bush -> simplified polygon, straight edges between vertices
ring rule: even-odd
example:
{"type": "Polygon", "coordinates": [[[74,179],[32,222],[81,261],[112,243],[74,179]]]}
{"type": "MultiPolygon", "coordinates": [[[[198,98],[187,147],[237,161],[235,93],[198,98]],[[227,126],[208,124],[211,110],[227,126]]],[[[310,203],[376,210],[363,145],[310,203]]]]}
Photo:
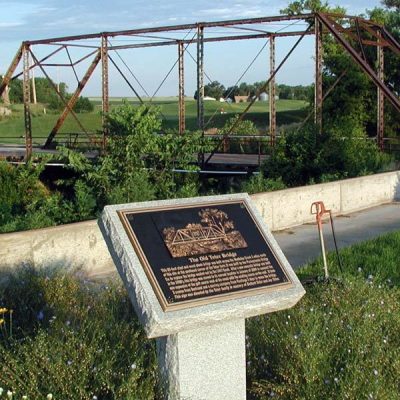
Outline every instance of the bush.
{"type": "Polygon", "coordinates": [[[380,172],[390,164],[391,158],[380,152],[375,143],[369,140],[359,122],[350,116],[345,116],[337,119],[331,126],[327,126],[322,134],[317,133],[314,125],[307,125],[301,131],[297,129],[290,131],[278,138],[276,147],[262,165],[262,170],[265,177],[274,179],[281,178],[287,186],[298,186],[313,183],[317,183],[332,180],[333,178],[340,179],[380,172]]]}
{"type": "Polygon", "coordinates": [[[231,128],[235,126],[234,131],[230,133],[228,138],[229,147],[229,151],[233,153],[258,153],[258,140],[253,140],[250,138],[246,139],[242,138],[235,138],[235,136],[250,136],[258,134],[258,129],[252,121],[248,120],[243,120],[239,121],[239,115],[235,115],[235,116],[228,119],[224,125],[217,133],[221,135],[227,134],[230,132],[231,128]]]}

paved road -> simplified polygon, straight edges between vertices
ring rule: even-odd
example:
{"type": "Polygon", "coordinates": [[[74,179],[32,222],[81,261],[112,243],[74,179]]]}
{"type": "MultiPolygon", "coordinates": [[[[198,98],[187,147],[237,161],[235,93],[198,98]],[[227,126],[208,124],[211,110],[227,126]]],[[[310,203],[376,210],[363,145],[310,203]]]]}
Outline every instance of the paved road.
{"type": "MultiPolygon", "coordinates": [[[[334,221],[337,240],[339,247],[344,247],[373,238],[387,232],[400,230],[400,202],[378,206],[364,211],[342,216],[335,217],[334,221]]],[[[297,267],[306,263],[316,258],[321,255],[320,245],[317,228],[315,224],[307,224],[301,226],[274,233],[275,237],[292,266],[297,267]]],[[[333,251],[334,247],[330,225],[327,222],[324,226],[324,238],[328,249],[333,251]]]]}

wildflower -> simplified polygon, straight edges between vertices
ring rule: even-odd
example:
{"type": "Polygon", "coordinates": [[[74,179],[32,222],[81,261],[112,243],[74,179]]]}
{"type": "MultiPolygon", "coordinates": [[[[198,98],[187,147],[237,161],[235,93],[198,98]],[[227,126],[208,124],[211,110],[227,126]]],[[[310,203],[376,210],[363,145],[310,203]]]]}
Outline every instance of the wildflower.
{"type": "Polygon", "coordinates": [[[4,391],[2,387],[0,387],[0,397],[2,395],[3,391],[4,391]]]}
{"type": "Polygon", "coordinates": [[[339,380],[336,376],[334,379],[335,384],[336,382],[337,384],[339,380]]]}
{"type": "Polygon", "coordinates": [[[373,373],[376,377],[378,375],[378,371],[375,369],[374,368],[373,373]]]}
{"type": "Polygon", "coordinates": [[[67,364],[69,367],[72,363],[72,361],[70,360],[69,361],[68,359],[67,364]]]}
{"type": "Polygon", "coordinates": [[[22,396],[22,400],[27,400],[28,398],[28,396],[24,395],[22,396]]]}
{"type": "Polygon", "coordinates": [[[5,323],[5,321],[2,317],[0,320],[0,326],[5,323]]]}
{"type": "Polygon", "coordinates": [[[360,266],[358,269],[358,272],[362,272],[362,268],[360,266]]]}
{"type": "Polygon", "coordinates": [[[98,398],[95,394],[92,398],[92,400],[98,400],[98,398]]]}
{"type": "Polygon", "coordinates": [[[48,395],[47,393],[46,399],[48,400],[52,400],[53,398],[53,396],[50,392],[48,395]]]}
{"type": "Polygon", "coordinates": [[[4,314],[5,313],[9,310],[6,308],[0,308],[0,313],[4,314]]]}
{"type": "Polygon", "coordinates": [[[13,395],[13,392],[9,390],[7,392],[7,397],[10,399],[12,399],[13,395]]]}
{"type": "Polygon", "coordinates": [[[135,364],[134,362],[131,366],[131,369],[134,370],[137,368],[136,362],[135,364]]]}

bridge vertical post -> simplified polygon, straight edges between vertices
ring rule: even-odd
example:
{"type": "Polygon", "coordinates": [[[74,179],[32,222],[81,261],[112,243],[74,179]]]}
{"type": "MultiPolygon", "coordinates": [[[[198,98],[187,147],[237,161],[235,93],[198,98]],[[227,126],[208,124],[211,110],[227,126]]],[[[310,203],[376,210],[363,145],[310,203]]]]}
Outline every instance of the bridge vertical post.
{"type": "MultiPolygon", "coordinates": [[[[377,144],[382,151],[384,148],[384,101],[385,97],[383,92],[379,86],[377,86],[377,144]]],[[[377,34],[378,38],[377,53],[377,75],[380,80],[384,83],[384,47],[381,41],[381,33],[378,29],[377,34]]]]}
{"type": "Polygon", "coordinates": [[[315,81],[314,104],[314,122],[316,125],[318,133],[322,133],[322,114],[323,94],[322,79],[323,57],[322,34],[323,29],[322,24],[316,15],[314,23],[315,35],[315,81]]]}
{"type": "MultiPolygon", "coordinates": [[[[198,23],[197,28],[197,114],[198,128],[202,133],[204,139],[204,27],[198,23]]],[[[199,156],[199,161],[203,166],[204,162],[204,151],[199,156]]]]}
{"type": "Polygon", "coordinates": [[[109,79],[108,56],[108,38],[106,35],[102,35],[101,40],[101,50],[102,72],[102,133],[103,131],[102,146],[103,150],[105,150],[106,146],[107,137],[109,133],[107,118],[109,111],[109,79]]]}
{"type": "Polygon", "coordinates": [[[275,36],[271,34],[270,39],[270,76],[273,76],[269,83],[269,123],[270,143],[271,147],[275,147],[276,137],[276,83],[274,74],[275,70],[275,36]]]}
{"type": "Polygon", "coordinates": [[[32,132],[31,119],[30,104],[31,100],[30,63],[30,53],[28,44],[24,44],[23,49],[23,92],[24,112],[25,134],[25,149],[26,147],[25,161],[30,161],[32,154],[32,132]]]}
{"type": "Polygon", "coordinates": [[[180,41],[178,43],[178,57],[179,61],[178,65],[179,79],[179,134],[183,134],[185,130],[185,102],[184,79],[184,43],[180,41]]]}

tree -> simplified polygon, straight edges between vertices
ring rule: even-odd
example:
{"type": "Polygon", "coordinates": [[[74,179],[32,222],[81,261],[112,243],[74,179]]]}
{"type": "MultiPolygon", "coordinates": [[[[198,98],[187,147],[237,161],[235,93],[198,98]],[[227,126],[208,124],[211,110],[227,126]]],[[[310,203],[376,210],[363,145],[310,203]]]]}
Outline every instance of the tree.
{"type": "MultiPolygon", "coordinates": [[[[217,81],[214,81],[204,86],[204,96],[212,97],[218,100],[219,99],[224,96],[225,89],[224,85],[223,85],[217,81]]],[[[194,95],[194,98],[197,99],[197,89],[194,95]]]]}
{"type": "Polygon", "coordinates": [[[228,215],[224,212],[218,209],[212,209],[208,208],[200,211],[199,215],[201,218],[201,222],[206,224],[210,227],[217,229],[221,234],[226,234],[226,231],[233,229],[234,227],[233,221],[229,220],[228,215]]]}

